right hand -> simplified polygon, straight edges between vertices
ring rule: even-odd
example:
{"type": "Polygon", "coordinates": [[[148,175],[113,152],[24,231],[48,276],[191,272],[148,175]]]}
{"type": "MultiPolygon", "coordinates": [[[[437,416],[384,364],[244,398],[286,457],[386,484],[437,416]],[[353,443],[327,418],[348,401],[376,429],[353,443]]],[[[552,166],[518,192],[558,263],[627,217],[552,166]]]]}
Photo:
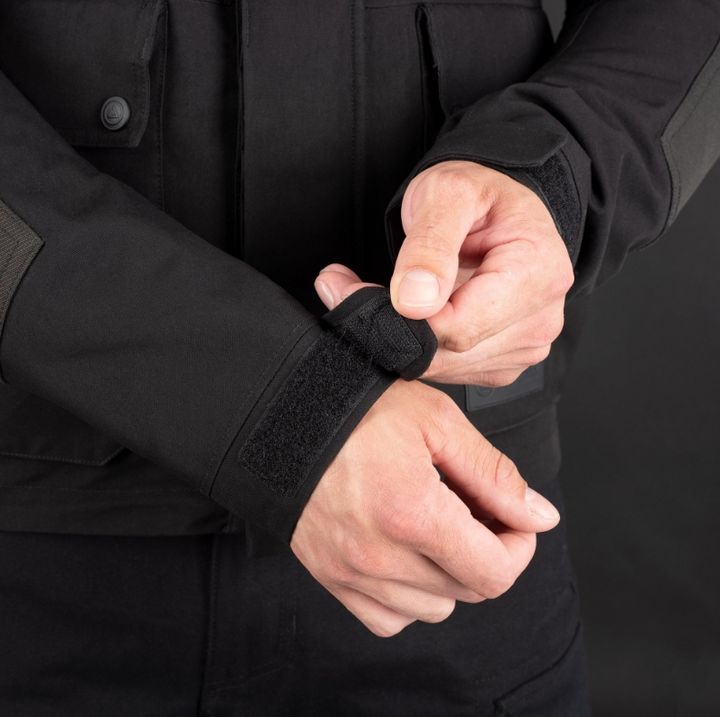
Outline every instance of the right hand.
{"type": "Polygon", "coordinates": [[[534,555],[537,532],[553,529],[560,520],[556,508],[528,486],[511,461],[480,434],[448,395],[417,381],[397,380],[381,395],[358,424],[316,486],[299,519],[291,540],[291,548],[306,569],[375,635],[392,636],[416,620],[439,623],[451,614],[457,600],[474,603],[499,596],[509,589],[534,555]],[[446,475],[446,483],[440,481],[435,465],[446,475]]]}

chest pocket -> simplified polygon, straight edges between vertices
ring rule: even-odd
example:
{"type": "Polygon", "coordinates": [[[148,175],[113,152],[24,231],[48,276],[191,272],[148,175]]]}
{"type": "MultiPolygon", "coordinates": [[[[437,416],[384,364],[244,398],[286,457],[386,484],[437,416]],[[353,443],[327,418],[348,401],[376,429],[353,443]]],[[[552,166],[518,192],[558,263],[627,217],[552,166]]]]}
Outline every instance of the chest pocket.
{"type": "MultiPolygon", "coordinates": [[[[0,68],[62,137],[97,168],[125,182],[162,207],[162,107],[166,56],[167,16],[166,0],[2,0],[0,7],[0,68]]],[[[52,403],[5,385],[0,385],[0,455],[94,466],[107,464],[123,447],[52,403]]]]}
{"type": "Polygon", "coordinates": [[[457,110],[466,107],[483,96],[525,79],[545,60],[552,47],[552,35],[547,19],[540,5],[530,0],[515,2],[476,2],[429,2],[417,4],[415,12],[416,30],[421,55],[423,98],[425,121],[425,147],[429,145],[444,119],[457,110]]]}
{"type": "Polygon", "coordinates": [[[44,118],[83,156],[101,170],[130,185],[156,204],[162,205],[162,104],[166,59],[167,15],[166,0],[4,0],[0,5],[0,69],[33,104],[44,118]]]}

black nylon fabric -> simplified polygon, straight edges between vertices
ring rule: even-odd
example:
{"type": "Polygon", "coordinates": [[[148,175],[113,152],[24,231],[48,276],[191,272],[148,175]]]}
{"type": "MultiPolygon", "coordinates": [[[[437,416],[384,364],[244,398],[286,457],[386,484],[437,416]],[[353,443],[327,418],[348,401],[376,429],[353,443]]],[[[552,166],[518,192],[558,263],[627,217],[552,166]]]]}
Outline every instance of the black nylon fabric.
{"type": "MultiPolygon", "coordinates": [[[[348,350],[359,366],[366,357],[352,342],[307,373],[302,366],[310,346],[332,333],[311,284],[322,266],[343,261],[369,281],[387,286],[403,233],[399,214],[404,190],[417,172],[447,158],[487,163],[529,183],[547,203],[572,254],[576,273],[565,328],[546,363],[543,390],[475,411],[467,410],[464,386],[436,385],[453,397],[480,431],[510,430],[555,403],[584,318],[583,296],[620,269],[627,253],[657,240],[688,193],[677,189],[688,169],[685,161],[670,170],[664,149],[699,157],[690,178],[694,187],[720,147],[713,121],[720,5],[699,0],[572,2],[556,48],[538,0],[456,2],[267,0],[236,3],[231,0],[62,0],[4,0],[0,8],[0,201],[45,243],[31,261],[16,262],[4,240],[0,266],[13,266],[12,281],[5,279],[5,318],[0,345],[0,365],[8,385],[0,386],[0,529],[149,535],[236,530],[246,519],[286,540],[323,469],[389,381],[386,370],[372,363],[376,380],[359,381],[345,412],[330,410],[348,350]],[[311,395],[319,416],[327,408],[332,419],[261,423],[277,406],[301,407],[311,395]],[[99,113],[106,99],[120,95],[129,103],[131,120],[117,132],[104,128],[99,113]],[[314,456],[316,460],[291,497],[270,488],[297,480],[282,471],[314,456]],[[676,118],[689,113],[686,97],[698,99],[689,124],[676,136],[676,118]],[[251,435],[249,446],[253,470],[236,459],[251,435]],[[290,386],[300,387],[289,404],[279,399],[290,386]],[[299,446],[321,444],[324,449],[303,456],[299,446]]],[[[534,445],[516,447],[531,456],[534,445]]]]}

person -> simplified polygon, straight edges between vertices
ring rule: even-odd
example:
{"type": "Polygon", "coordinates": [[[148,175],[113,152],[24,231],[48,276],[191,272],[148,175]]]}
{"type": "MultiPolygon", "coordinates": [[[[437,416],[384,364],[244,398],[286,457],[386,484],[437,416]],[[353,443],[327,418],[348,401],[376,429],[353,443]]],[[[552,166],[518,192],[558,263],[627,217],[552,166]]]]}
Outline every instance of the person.
{"type": "Polygon", "coordinates": [[[495,2],[152,0],[4,1],[0,7],[0,557],[1,712],[10,715],[573,715],[590,714],[579,597],[564,528],[556,405],[592,289],[619,270],[628,252],[650,245],[664,233],[720,154],[720,4],[703,0],[572,0],[556,45],[538,0],[495,2]]]}

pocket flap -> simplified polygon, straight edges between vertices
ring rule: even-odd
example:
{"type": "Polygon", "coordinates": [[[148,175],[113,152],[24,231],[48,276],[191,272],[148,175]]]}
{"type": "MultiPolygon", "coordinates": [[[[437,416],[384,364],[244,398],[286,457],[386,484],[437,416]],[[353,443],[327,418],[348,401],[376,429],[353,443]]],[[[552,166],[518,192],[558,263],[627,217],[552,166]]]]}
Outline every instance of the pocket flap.
{"type": "Polygon", "coordinates": [[[57,461],[92,466],[104,465],[125,448],[103,435],[76,417],[51,403],[3,384],[0,388],[0,455],[37,460],[57,461]]]}
{"type": "Polygon", "coordinates": [[[545,59],[552,45],[552,37],[546,16],[538,4],[516,0],[496,2],[444,3],[422,3],[417,10],[424,15],[436,69],[440,104],[446,117],[461,108],[471,104],[482,96],[527,78],[545,59]]]}
{"type": "Polygon", "coordinates": [[[150,108],[150,61],[154,48],[158,20],[165,10],[165,0],[4,0],[0,5],[0,68],[46,119],[72,145],[90,147],[137,147],[147,127],[150,108]]]}

